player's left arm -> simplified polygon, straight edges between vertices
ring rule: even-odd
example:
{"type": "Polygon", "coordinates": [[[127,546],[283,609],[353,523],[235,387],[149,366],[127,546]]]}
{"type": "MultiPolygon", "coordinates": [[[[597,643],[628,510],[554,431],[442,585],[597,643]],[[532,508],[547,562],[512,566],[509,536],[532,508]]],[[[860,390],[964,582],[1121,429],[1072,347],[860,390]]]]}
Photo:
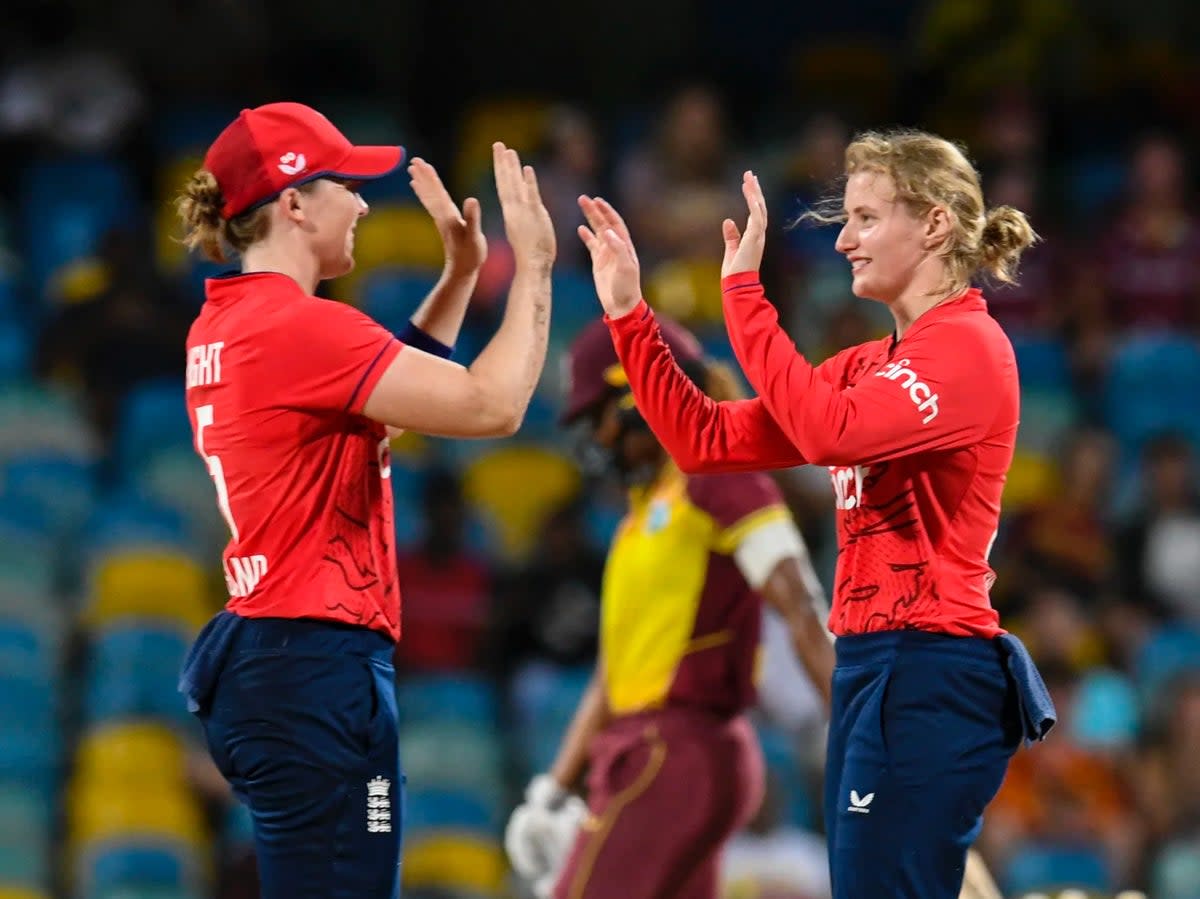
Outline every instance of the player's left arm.
{"type": "Polygon", "coordinates": [[[742,272],[723,279],[726,325],[742,369],[777,423],[811,463],[827,465],[869,464],[921,452],[955,449],[977,443],[990,433],[1006,400],[1015,397],[1017,378],[1013,355],[1001,345],[1003,336],[970,319],[938,322],[902,340],[889,365],[844,389],[821,377],[779,325],[777,312],[764,293],[757,272],[742,272]]]}
{"type": "Polygon", "coordinates": [[[743,532],[733,551],[733,558],[746,581],[779,612],[788,628],[795,654],[824,700],[827,711],[831,701],[831,682],[835,659],[832,637],[826,626],[828,606],[802,535],[785,509],[780,508],[777,515],[763,517],[762,522],[743,532]]]}
{"type": "Polygon", "coordinates": [[[432,341],[430,345],[410,335],[400,335],[403,342],[447,358],[458,338],[469,302],[477,285],[479,273],[487,257],[487,242],[481,226],[481,209],[477,199],[470,197],[463,201],[461,210],[451,197],[433,166],[419,158],[414,158],[409,166],[412,189],[433,220],[442,240],[445,256],[444,266],[439,280],[411,317],[410,327],[432,341]]]}

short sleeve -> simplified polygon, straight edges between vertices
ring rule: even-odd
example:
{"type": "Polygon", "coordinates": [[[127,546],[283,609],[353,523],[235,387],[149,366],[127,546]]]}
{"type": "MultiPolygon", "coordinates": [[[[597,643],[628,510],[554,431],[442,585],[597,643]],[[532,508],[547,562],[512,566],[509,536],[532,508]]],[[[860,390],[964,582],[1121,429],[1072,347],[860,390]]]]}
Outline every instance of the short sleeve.
{"type": "Polygon", "coordinates": [[[374,387],[404,344],[368,316],[353,307],[336,301],[315,299],[296,303],[289,317],[271,332],[276,351],[272,353],[269,379],[287,405],[320,411],[360,413],[374,387]]]}
{"type": "Polygon", "coordinates": [[[688,480],[688,496],[691,503],[711,517],[717,526],[716,551],[727,554],[734,551],[746,533],[770,521],[789,519],[789,514],[778,486],[768,475],[761,473],[735,473],[691,476],[688,480]]]}

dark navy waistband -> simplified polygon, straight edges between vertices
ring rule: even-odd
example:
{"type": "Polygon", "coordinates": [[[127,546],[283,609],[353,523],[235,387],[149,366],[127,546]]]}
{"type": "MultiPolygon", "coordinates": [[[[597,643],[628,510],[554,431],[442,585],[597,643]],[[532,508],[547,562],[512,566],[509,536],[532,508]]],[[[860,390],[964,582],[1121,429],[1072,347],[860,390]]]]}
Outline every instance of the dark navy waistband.
{"type": "Polygon", "coordinates": [[[842,636],[838,637],[835,644],[837,665],[847,667],[888,662],[900,653],[918,655],[928,653],[942,659],[988,662],[1003,665],[1004,650],[995,640],[979,637],[959,636],[916,630],[899,630],[842,636]]]}
{"type": "Polygon", "coordinates": [[[234,632],[229,647],[231,651],[271,651],[318,655],[355,655],[391,662],[396,644],[379,631],[344,623],[311,619],[264,618],[243,618],[234,632]]]}

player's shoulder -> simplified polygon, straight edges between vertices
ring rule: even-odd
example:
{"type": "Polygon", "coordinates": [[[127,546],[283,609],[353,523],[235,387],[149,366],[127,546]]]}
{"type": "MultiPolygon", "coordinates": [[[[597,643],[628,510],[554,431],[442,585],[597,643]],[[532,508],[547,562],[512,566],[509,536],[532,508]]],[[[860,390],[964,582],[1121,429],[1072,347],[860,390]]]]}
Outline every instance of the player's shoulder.
{"type": "Polygon", "coordinates": [[[728,526],[762,509],[783,504],[783,496],[777,484],[769,475],[759,472],[740,473],[696,474],[687,476],[686,483],[687,497],[692,504],[713,518],[722,526],[728,526]]]}
{"type": "Polygon", "coordinates": [[[1011,341],[999,322],[987,312],[986,306],[972,306],[957,310],[952,314],[941,317],[924,330],[924,338],[931,342],[936,342],[941,352],[949,352],[981,364],[989,360],[1004,362],[1012,358],[1014,353],[1011,341]]]}

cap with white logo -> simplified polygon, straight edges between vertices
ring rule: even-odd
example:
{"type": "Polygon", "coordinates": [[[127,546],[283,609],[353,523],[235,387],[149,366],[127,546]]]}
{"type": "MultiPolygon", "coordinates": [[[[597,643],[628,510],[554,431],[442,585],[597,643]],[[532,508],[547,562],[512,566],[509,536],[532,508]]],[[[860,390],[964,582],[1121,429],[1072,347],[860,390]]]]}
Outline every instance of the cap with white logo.
{"type": "Polygon", "coordinates": [[[405,150],[397,146],[355,146],[321,113],[303,104],[282,101],[245,110],[214,140],[205,157],[204,166],[216,179],[224,198],[222,218],[231,219],[277,197],[283,190],[323,177],[335,177],[358,181],[373,180],[395,172],[404,161],[405,150]]]}

